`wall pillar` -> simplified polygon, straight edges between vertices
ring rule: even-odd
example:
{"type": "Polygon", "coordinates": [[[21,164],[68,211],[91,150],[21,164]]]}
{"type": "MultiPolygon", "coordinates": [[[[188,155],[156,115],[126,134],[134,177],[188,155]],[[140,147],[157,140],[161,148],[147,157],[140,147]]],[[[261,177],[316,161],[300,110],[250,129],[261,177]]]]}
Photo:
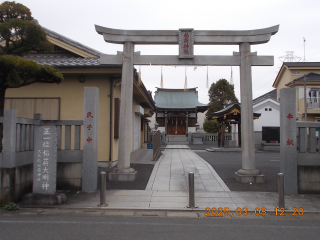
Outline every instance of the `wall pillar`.
{"type": "Polygon", "coordinates": [[[264,182],[264,177],[259,170],[256,169],[255,159],[255,155],[253,123],[253,114],[252,91],[252,83],[251,60],[251,51],[249,43],[241,43],[239,47],[241,59],[240,66],[240,85],[241,107],[241,132],[246,134],[241,134],[242,152],[242,168],[235,173],[235,177],[238,182],[247,183],[260,183],[264,182]]]}
{"type": "Polygon", "coordinates": [[[120,116],[119,143],[118,152],[118,161],[117,166],[109,175],[109,181],[134,181],[136,177],[136,171],[132,168],[130,168],[130,160],[131,138],[132,110],[133,86],[133,64],[134,44],[131,42],[125,42],[123,50],[122,79],[121,86],[121,93],[120,116]]]}
{"type": "Polygon", "coordinates": [[[5,168],[11,168],[15,167],[16,145],[16,117],[17,113],[16,110],[9,109],[5,109],[4,112],[3,133],[3,163],[2,167],[5,168]]]}

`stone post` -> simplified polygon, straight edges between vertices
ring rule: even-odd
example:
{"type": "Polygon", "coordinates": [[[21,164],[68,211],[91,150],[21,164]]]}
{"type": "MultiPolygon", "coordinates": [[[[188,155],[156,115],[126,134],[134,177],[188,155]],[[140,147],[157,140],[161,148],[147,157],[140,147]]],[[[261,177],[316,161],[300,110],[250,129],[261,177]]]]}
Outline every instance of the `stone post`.
{"type": "Polygon", "coordinates": [[[16,114],[17,114],[16,110],[9,109],[5,109],[4,112],[3,133],[3,167],[6,168],[11,168],[15,167],[15,163],[16,143],[16,114]]]}
{"type": "Polygon", "coordinates": [[[134,44],[131,42],[124,42],[123,58],[122,71],[121,94],[120,117],[120,122],[118,156],[118,161],[117,166],[109,175],[109,181],[134,181],[136,177],[136,171],[132,168],[130,168],[130,160],[131,138],[132,110],[133,86],[133,64],[134,44]]]}
{"type": "Polygon", "coordinates": [[[167,115],[167,111],[165,111],[164,115],[165,113],[165,136],[167,133],[167,123],[168,119],[167,115]]]}
{"type": "Polygon", "coordinates": [[[297,148],[296,125],[296,88],[284,88],[280,90],[280,172],[284,174],[284,194],[298,194],[297,165],[297,148]]]}
{"type": "Polygon", "coordinates": [[[186,113],[186,121],[185,119],[186,123],[186,136],[188,136],[188,110],[186,113]]]}
{"type": "Polygon", "coordinates": [[[82,185],[82,190],[88,192],[95,191],[97,190],[98,168],[98,127],[99,105],[99,89],[96,87],[84,87],[84,105],[83,128],[83,146],[82,185]]]}
{"type": "Polygon", "coordinates": [[[56,183],[57,161],[57,131],[56,126],[40,126],[34,126],[34,140],[33,163],[33,193],[48,194],[54,194],[56,191],[56,183]]]}
{"type": "Polygon", "coordinates": [[[249,43],[241,43],[239,46],[241,59],[240,62],[240,86],[241,108],[241,132],[244,134],[241,134],[242,154],[242,168],[235,173],[235,177],[238,182],[247,183],[260,183],[264,182],[264,177],[259,170],[256,169],[255,160],[254,136],[253,127],[253,114],[252,91],[252,84],[251,61],[251,52],[249,43]]]}

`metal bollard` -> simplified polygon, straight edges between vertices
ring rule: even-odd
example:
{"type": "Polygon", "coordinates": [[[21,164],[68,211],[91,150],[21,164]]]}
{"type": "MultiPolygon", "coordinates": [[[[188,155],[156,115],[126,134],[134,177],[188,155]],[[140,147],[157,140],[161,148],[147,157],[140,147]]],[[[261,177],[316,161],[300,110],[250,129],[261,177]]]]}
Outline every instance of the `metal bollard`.
{"type": "Polygon", "coordinates": [[[195,202],[194,185],[194,174],[193,172],[189,172],[188,175],[189,191],[189,205],[186,207],[191,208],[197,208],[197,206],[195,206],[195,202]]]}
{"type": "Polygon", "coordinates": [[[285,208],[284,193],[284,174],[282,173],[278,173],[278,197],[279,209],[281,208],[285,208]]]}
{"type": "Polygon", "coordinates": [[[100,174],[100,205],[97,206],[104,207],[108,206],[106,202],[106,173],[105,171],[101,171],[100,174]]]}

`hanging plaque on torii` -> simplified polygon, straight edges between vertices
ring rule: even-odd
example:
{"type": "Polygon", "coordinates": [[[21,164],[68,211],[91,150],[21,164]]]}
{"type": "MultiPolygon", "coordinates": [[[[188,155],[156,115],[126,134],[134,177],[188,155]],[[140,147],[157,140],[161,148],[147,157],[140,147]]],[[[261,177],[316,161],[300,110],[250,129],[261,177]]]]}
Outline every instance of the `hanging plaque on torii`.
{"type": "Polygon", "coordinates": [[[235,178],[241,182],[264,182],[264,177],[261,173],[255,166],[255,151],[254,146],[252,93],[252,77],[251,66],[274,66],[274,56],[258,56],[256,52],[251,52],[251,45],[267,43],[271,38],[271,36],[277,33],[279,29],[279,25],[267,28],[254,30],[235,31],[217,30],[195,30],[190,28],[175,30],[122,30],[107,28],[96,25],[95,28],[97,32],[103,36],[106,42],[120,44],[124,44],[124,50],[116,55],[101,54],[100,59],[100,64],[113,65],[122,65],[121,103],[120,112],[120,124],[118,158],[118,167],[113,171],[119,174],[119,178],[126,179],[123,176],[127,174],[127,180],[122,181],[130,181],[134,180],[136,171],[130,167],[131,127],[131,122],[126,119],[132,119],[132,110],[133,72],[132,70],[134,65],[151,65],[213,66],[240,66],[241,121],[241,132],[246,134],[241,134],[242,150],[242,169],[235,173],[235,178]],[[234,52],[230,56],[220,55],[213,56],[207,55],[194,55],[194,44],[203,45],[239,45],[239,52],[234,52]],[[134,53],[134,45],[179,45],[179,55],[140,55],[140,52],[134,53]]]}

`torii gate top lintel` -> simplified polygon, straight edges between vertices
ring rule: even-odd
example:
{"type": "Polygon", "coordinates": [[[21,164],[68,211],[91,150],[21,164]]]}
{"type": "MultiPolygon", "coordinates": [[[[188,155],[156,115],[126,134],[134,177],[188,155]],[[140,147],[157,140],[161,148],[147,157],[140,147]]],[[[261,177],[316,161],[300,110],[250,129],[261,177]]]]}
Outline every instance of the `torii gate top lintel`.
{"type": "Polygon", "coordinates": [[[194,44],[203,45],[238,45],[241,43],[246,42],[252,44],[261,44],[266,43],[270,40],[271,36],[277,33],[279,29],[279,25],[272,26],[272,27],[254,30],[193,30],[192,28],[175,30],[123,30],[108,28],[96,25],[95,28],[99,34],[103,35],[106,42],[113,43],[122,44],[126,42],[131,42],[135,44],[172,44],[179,44],[179,40],[181,36],[181,32],[185,30],[192,32],[194,44]]]}

